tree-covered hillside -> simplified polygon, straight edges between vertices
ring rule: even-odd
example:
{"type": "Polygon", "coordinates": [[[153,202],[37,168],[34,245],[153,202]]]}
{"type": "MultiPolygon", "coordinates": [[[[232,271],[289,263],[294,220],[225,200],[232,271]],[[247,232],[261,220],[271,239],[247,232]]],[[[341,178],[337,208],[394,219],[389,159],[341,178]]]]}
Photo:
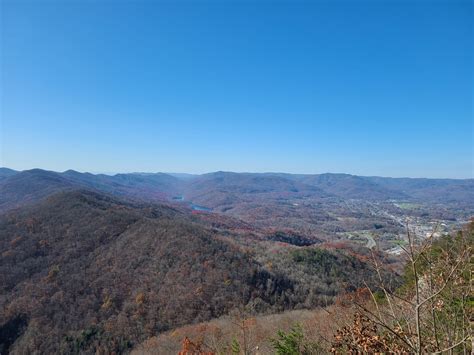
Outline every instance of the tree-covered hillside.
{"type": "Polygon", "coordinates": [[[124,351],[140,340],[178,326],[219,317],[242,307],[253,313],[279,312],[288,309],[309,307],[328,302],[345,289],[360,287],[364,275],[370,274],[369,269],[360,261],[336,251],[323,250],[317,253],[337,262],[323,267],[312,265],[311,250],[318,246],[298,247],[289,244],[274,256],[274,267],[264,264],[259,256],[263,251],[256,246],[265,242],[248,235],[215,227],[213,222],[168,206],[125,202],[109,196],[88,191],[71,191],[53,195],[37,205],[3,215],[0,219],[0,330],[3,352],[26,353],[36,350],[43,353],[66,352],[124,351]],[[322,292],[309,292],[319,284],[322,292]]]}

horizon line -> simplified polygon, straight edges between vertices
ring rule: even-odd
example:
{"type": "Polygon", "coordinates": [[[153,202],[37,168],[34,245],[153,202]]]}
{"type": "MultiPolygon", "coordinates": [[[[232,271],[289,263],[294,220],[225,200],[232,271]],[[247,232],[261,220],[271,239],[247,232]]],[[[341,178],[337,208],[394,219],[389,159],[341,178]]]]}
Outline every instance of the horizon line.
{"type": "Polygon", "coordinates": [[[270,171],[259,172],[245,171],[217,170],[200,173],[180,172],[150,171],[111,172],[102,172],[93,170],[89,171],[84,170],[68,169],[61,171],[35,167],[34,168],[19,170],[0,165],[0,169],[8,169],[19,173],[34,170],[39,170],[57,173],[64,173],[70,171],[83,174],[102,175],[114,176],[122,174],[153,174],[180,175],[199,176],[211,174],[222,173],[247,174],[274,175],[301,175],[305,176],[328,175],[344,175],[369,178],[405,179],[419,179],[442,180],[474,180],[474,177],[451,178],[443,177],[398,176],[400,177],[375,175],[361,175],[344,172],[328,172],[330,171],[319,173],[302,173],[270,171]]]}

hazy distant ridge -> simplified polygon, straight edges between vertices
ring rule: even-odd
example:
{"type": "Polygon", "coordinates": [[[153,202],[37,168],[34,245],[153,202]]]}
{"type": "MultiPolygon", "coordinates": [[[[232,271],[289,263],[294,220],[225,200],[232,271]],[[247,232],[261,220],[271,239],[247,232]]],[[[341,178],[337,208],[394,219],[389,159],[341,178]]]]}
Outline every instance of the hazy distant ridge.
{"type": "Polygon", "coordinates": [[[57,172],[35,169],[20,172],[5,168],[0,168],[0,211],[18,207],[26,203],[37,201],[55,192],[84,188],[124,197],[148,201],[166,201],[177,195],[185,194],[186,198],[213,207],[234,203],[239,200],[256,196],[268,198],[313,197],[323,198],[334,197],[345,199],[357,199],[377,201],[400,200],[427,202],[441,202],[458,203],[470,206],[474,206],[474,179],[445,179],[366,177],[347,174],[317,174],[313,175],[270,173],[247,173],[217,172],[199,175],[155,173],[132,173],[111,175],[83,173],[72,170],[57,172]]]}

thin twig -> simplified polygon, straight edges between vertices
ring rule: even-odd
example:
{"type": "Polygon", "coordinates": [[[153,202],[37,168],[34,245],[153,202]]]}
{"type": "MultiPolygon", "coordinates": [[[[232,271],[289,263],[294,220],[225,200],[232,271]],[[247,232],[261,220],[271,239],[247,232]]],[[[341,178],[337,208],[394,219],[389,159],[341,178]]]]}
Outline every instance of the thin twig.
{"type": "Polygon", "coordinates": [[[469,336],[467,336],[457,343],[453,345],[448,348],[446,348],[442,350],[431,353],[433,354],[441,354],[441,353],[449,351],[460,345],[465,342],[465,341],[469,339],[469,336]]]}

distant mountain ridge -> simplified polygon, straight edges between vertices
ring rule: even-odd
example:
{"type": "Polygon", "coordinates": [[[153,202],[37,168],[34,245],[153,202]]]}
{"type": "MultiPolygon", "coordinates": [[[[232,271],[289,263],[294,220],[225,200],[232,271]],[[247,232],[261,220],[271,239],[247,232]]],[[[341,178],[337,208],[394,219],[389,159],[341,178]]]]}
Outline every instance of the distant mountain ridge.
{"type": "Polygon", "coordinates": [[[162,173],[148,175],[132,174],[117,174],[112,176],[101,174],[81,173],[71,170],[60,173],[38,169],[33,169],[11,174],[0,181],[0,211],[20,207],[31,202],[36,202],[54,193],[62,191],[80,189],[88,189],[94,191],[109,193],[118,196],[150,201],[163,201],[175,193],[176,187],[179,183],[179,179],[162,173]]]}
{"type": "Polygon", "coordinates": [[[18,173],[18,172],[12,169],[7,168],[3,167],[0,167],[0,181],[5,178],[12,176],[18,173]]]}
{"type": "Polygon", "coordinates": [[[442,203],[446,202],[474,206],[474,179],[442,179],[365,177],[347,174],[334,174],[330,173],[310,175],[275,173],[246,173],[218,172],[199,175],[155,173],[132,173],[111,175],[84,173],[68,170],[63,173],[37,169],[19,172],[6,168],[0,168],[0,211],[22,206],[23,204],[38,201],[52,193],[71,189],[84,188],[112,194],[118,196],[149,201],[166,201],[177,195],[185,195],[187,199],[212,208],[220,207],[224,209],[233,204],[257,199],[320,198],[358,199],[372,201],[400,200],[442,203]]]}

